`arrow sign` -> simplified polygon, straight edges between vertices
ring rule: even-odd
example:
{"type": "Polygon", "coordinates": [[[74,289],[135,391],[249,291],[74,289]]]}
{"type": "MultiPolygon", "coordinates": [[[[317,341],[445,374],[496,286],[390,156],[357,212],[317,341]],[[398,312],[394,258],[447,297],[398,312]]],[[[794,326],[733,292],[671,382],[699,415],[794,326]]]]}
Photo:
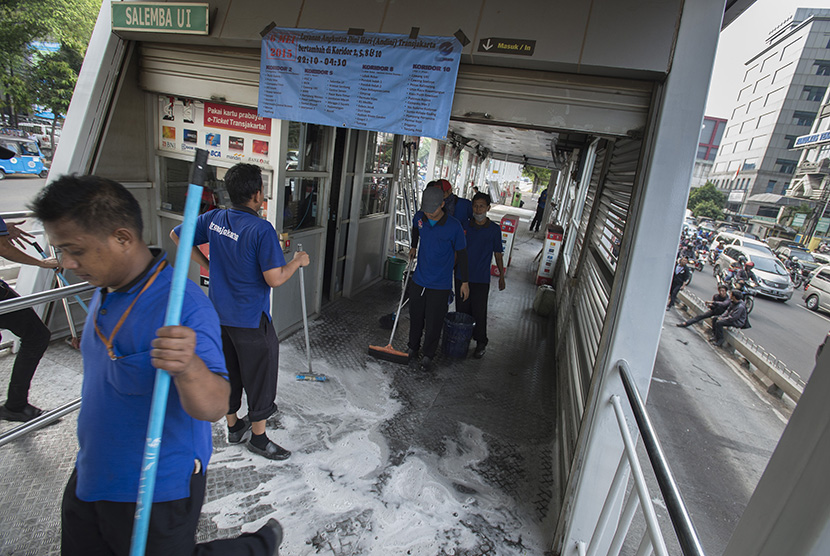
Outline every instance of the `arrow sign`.
{"type": "Polygon", "coordinates": [[[503,54],[525,56],[533,56],[535,49],[535,40],[508,38],[489,37],[480,40],[477,51],[493,54],[503,54]]]}

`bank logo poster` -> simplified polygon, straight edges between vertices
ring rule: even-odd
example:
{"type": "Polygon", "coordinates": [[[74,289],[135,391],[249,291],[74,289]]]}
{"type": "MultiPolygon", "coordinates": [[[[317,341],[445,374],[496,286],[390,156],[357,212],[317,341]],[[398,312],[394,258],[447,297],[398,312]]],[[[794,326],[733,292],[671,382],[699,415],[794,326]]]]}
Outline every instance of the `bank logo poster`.
{"type": "Polygon", "coordinates": [[[462,46],[456,38],[428,36],[414,38],[404,35],[373,33],[352,36],[346,32],[285,28],[274,28],[262,39],[258,110],[259,116],[325,125],[444,139],[447,133],[462,46]]]}
{"type": "Polygon", "coordinates": [[[177,96],[159,95],[160,133],[158,145],[159,151],[191,153],[198,148],[207,149],[210,159],[234,162],[245,162],[270,167],[269,148],[272,122],[270,118],[260,117],[255,109],[211,102],[204,102],[177,96]]]}

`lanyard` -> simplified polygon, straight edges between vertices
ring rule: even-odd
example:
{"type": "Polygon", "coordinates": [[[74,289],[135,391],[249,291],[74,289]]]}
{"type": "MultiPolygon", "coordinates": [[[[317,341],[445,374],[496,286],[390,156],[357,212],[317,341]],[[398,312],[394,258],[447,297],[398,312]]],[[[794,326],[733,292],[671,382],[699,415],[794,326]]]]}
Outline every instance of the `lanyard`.
{"type": "Polygon", "coordinates": [[[116,324],[109,337],[105,337],[100,330],[97,323],[97,318],[94,319],[94,329],[98,336],[107,348],[110,359],[114,361],[123,357],[115,355],[113,341],[116,335],[124,323],[136,303],[141,296],[153,283],[163,268],[167,265],[167,261],[162,261],[158,266],[154,273],[150,277],[142,289],[134,299],[130,305],[122,315],[116,324]]]}

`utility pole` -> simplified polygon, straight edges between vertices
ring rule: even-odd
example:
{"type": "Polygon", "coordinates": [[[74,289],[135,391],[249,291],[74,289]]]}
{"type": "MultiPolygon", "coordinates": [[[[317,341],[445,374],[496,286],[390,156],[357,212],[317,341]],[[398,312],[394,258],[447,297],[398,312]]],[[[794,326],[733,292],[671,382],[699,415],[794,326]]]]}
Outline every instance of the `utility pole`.
{"type": "Polygon", "coordinates": [[[817,208],[809,219],[808,224],[803,234],[801,243],[808,247],[814,234],[820,220],[824,215],[830,201],[830,184],[828,184],[828,179],[826,175],[822,181],[822,185],[821,194],[817,208]],[[822,207],[819,212],[818,207],[822,207]]]}

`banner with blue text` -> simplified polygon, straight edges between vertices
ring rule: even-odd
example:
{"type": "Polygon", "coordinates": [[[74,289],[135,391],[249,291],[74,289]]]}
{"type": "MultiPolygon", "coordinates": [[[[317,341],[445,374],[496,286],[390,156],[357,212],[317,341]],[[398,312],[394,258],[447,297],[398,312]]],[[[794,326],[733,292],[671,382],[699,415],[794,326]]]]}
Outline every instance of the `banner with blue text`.
{"type": "Polygon", "coordinates": [[[316,124],[437,138],[446,138],[462,46],[455,37],[418,37],[413,39],[405,35],[371,33],[356,35],[345,32],[284,28],[274,28],[262,39],[258,112],[260,116],[316,124]]]}

